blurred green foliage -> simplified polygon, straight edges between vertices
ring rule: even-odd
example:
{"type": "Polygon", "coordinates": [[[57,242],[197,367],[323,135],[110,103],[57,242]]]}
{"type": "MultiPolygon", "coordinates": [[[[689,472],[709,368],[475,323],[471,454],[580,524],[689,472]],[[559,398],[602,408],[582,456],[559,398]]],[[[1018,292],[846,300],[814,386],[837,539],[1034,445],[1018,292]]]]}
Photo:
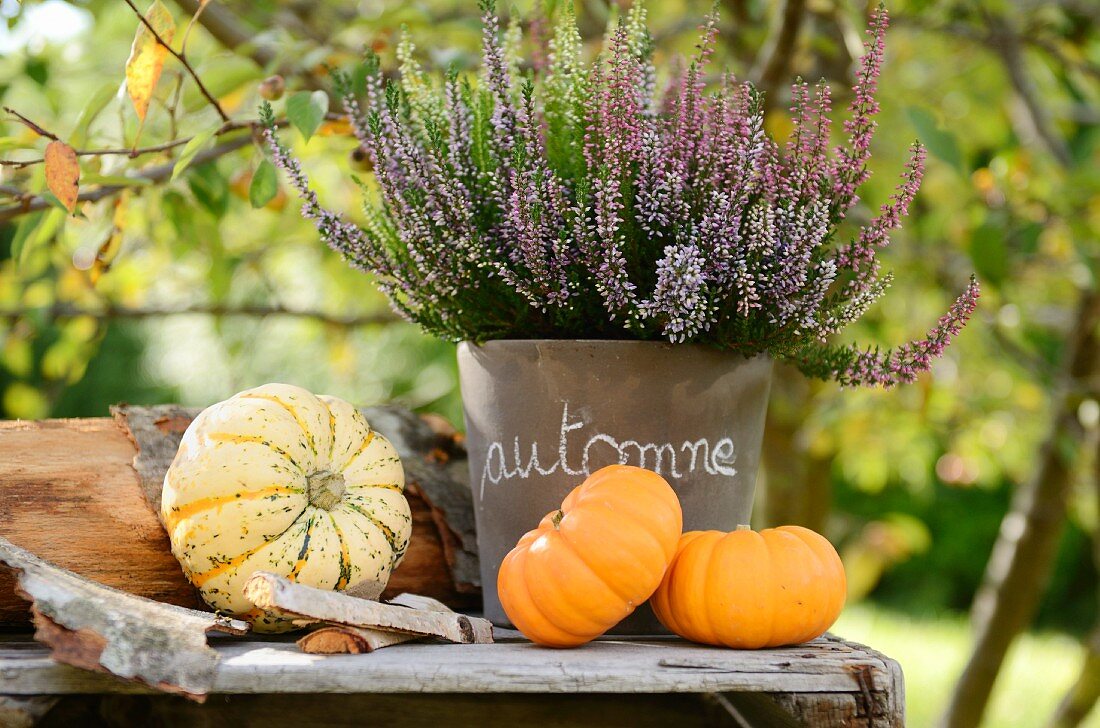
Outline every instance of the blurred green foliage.
{"type": "MultiPolygon", "coordinates": [[[[911,612],[967,609],[1014,486],[1029,476],[1049,421],[1050,392],[1077,289],[1094,284],[1100,247],[1100,22],[1090,4],[894,0],[872,178],[857,216],[867,218],[892,192],[908,141],[919,136],[932,154],[913,216],[884,258],[899,282],[851,336],[891,345],[926,331],[975,269],[985,290],[976,320],[928,378],[892,391],[842,391],[831,385],[786,387],[781,372],[770,417],[795,431],[793,455],[826,469],[834,505],[826,529],[845,553],[855,592],[911,612]],[[1037,109],[1014,87],[1001,44],[1007,32],[1028,76],[1037,109]]],[[[173,182],[145,185],[120,176],[167,162],[173,153],[81,157],[82,189],[125,182],[125,191],[82,206],[74,218],[53,206],[0,223],[0,412],[4,417],[103,416],[112,402],[207,404],[264,381],[284,380],[367,404],[393,399],[462,421],[452,348],[389,319],[388,305],[368,280],[322,246],[281,188],[272,192],[261,148],[247,142],[241,149],[190,167],[173,182]],[[296,314],[257,315],[272,308],[296,314]]],[[[82,149],[153,145],[215,129],[217,116],[170,59],[143,130],[119,85],[137,21],[125,4],[106,0],[0,3],[9,31],[0,37],[0,101],[82,149]]],[[[260,81],[278,68],[286,74],[287,97],[326,87],[325,67],[351,64],[365,45],[376,49],[390,65],[401,24],[406,24],[430,66],[473,63],[479,31],[474,4],[456,1],[214,2],[209,12],[227,11],[248,31],[252,42],[232,52],[202,27],[193,32],[186,52],[207,85],[234,119],[254,118],[260,81]],[[249,58],[259,48],[272,51],[264,67],[249,58]]],[[[1095,457],[1079,457],[1072,518],[1040,622],[1080,634],[1096,611],[1096,576],[1088,536],[1096,527],[1095,457]]],[[[845,88],[867,8],[829,0],[809,1],[800,39],[791,53],[789,76],[828,77],[838,95],[845,88]]],[[[358,215],[353,142],[338,122],[326,122],[310,141],[285,130],[326,204],[358,215]]],[[[747,77],[768,34],[770,2],[726,0],[719,61],[747,77]]],[[[650,3],[660,53],[687,52],[709,0],[650,3]]],[[[0,208],[20,204],[19,194],[44,190],[42,165],[0,171],[0,208]]],[[[38,157],[45,141],[15,120],[0,125],[0,159],[38,157]]],[[[577,3],[586,35],[602,34],[608,8],[599,0],[577,3]]],[[[1086,398],[1079,417],[1095,443],[1100,405],[1086,398]]],[[[768,122],[779,136],[786,130],[782,87],[768,122]]],[[[181,29],[188,14],[169,2],[181,29]]]]}

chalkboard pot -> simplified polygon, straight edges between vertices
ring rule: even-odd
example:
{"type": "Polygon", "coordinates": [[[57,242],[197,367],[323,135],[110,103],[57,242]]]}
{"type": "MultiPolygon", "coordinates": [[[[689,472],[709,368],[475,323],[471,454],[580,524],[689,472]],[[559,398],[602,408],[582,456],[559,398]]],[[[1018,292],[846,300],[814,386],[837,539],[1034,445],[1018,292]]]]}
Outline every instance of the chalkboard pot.
{"type": "MultiPolygon", "coordinates": [[[[713,529],[732,530],[750,518],[773,363],[766,357],[747,358],[701,346],[632,341],[560,340],[498,340],[479,345],[460,344],[458,354],[486,618],[503,627],[509,623],[496,594],[497,572],[506,553],[589,474],[605,465],[621,462],[657,470],[669,481],[682,502],[685,530],[713,529]]],[[[646,604],[612,632],[622,634],[647,634],[664,632],[646,604]]]]}

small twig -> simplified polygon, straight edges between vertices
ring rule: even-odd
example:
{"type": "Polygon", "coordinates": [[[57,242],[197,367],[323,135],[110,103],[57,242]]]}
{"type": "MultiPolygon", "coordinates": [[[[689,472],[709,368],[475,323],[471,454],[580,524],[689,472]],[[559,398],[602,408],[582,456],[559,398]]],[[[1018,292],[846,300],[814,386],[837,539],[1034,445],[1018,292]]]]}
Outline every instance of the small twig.
{"type": "Polygon", "coordinates": [[[208,2],[200,2],[197,8],[191,16],[182,38],[181,40],[180,49],[181,54],[185,54],[188,39],[193,28],[205,9],[210,3],[208,2]]]}
{"type": "Polygon", "coordinates": [[[175,139],[178,134],[178,127],[177,112],[181,96],[184,78],[182,74],[176,74],[176,84],[170,102],[166,105],[167,116],[169,123],[170,138],[175,139]]]}
{"type": "MultiPolygon", "coordinates": [[[[235,306],[220,304],[199,304],[181,308],[159,307],[146,307],[138,308],[109,305],[98,309],[88,309],[67,304],[55,304],[45,309],[34,309],[51,319],[89,317],[99,320],[138,320],[185,315],[201,315],[219,317],[265,318],[273,316],[312,320],[343,328],[355,328],[376,325],[389,325],[402,321],[389,311],[375,313],[342,316],[314,310],[292,309],[274,305],[247,305],[235,306]]],[[[0,320],[16,320],[26,315],[30,310],[0,310],[0,320]]]]}
{"type": "Polygon", "coordinates": [[[760,54],[757,65],[752,74],[753,78],[766,90],[774,89],[788,76],[796,42],[803,23],[806,7],[806,0],[785,0],[779,9],[779,16],[760,54]]]}
{"type": "MultiPolygon", "coordinates": [[[[170,150],[177,147],[183,146],[190,142],[194,137],[188,136],[160,144],[143,147],[129,148],[75,149],[76,156],[126,156],[132,159],[145,155],[170,150]]],[[[221,136],[231,132],[243,129],[252,129],[256,122],[252,120],[230,120],[222,125],[215,133],[215,137],[221,136]]],[[[15,168],[22,168],[45,162],[43,158],[37,158],[26,160],[0,160],[0,166],[9,166],[15,168]]],[[[331,112],[325,115],[325,121],[335,121],[345,118],[340,114],[331,112]]],[[[287,125],[286,119],[276,122],[276,126],[281,128],[287,125]]],[[[51,138],[57,138],[46,131],[51,138]]]]}
{"type": "Polygon", "coordinates": [[[28,193],[14,186],[8,185],[0,185],[0,193],[12,197],[21,199],[27,197],[28,193]]]}
{"type": "Polygon", "coordinates": [[[52,140],[60,140],[55,134],[46,130],[22,114],[9,107],[5,106],[4,111],[16,117],[18,121],[29,128],[40,136],[48,138],[52,140]]]}
{"type": "MultiPolygon", "coordinates": [[[[23,214],[45,209],[51,206],[51,202],[42,196],[33,196],[17,204],[0,207],[0,224],[23,214]]],[[[252,135],[242,135],[199,153],[193,160],[193,165],[199,165],[245,146],[252,141],[252,135]]],[[[148,168],[133,176],[135,180],[146,180],[152,183],[161,182],[171,177],[177,161],[171,161],[164,164],[148,168]]],[[[83,202],[89,201],[94,202],[119,193],[129,187],[125,185],[107,185],[81,192],[78,197],[78,201],[83,202]]]]}
{"type": "Polygon", "coordinates": [[[136,6],[132,0],[124,0],[154,37],[156,41],[178,60],[192,77],[201,93],[225,122],[229,122],[230,118],[222,108],[219,103],[207,89],[201,79],[188,60],[183,52],[178,52],[165,42],[158,32],[136,6]]]}
{"type": "Polygon", "coordinates": [[[26,160],[0,160],[0,166],[13,167],[11,168],[20,169],[42,163],[45,161],[43,157],[26,160]]]}

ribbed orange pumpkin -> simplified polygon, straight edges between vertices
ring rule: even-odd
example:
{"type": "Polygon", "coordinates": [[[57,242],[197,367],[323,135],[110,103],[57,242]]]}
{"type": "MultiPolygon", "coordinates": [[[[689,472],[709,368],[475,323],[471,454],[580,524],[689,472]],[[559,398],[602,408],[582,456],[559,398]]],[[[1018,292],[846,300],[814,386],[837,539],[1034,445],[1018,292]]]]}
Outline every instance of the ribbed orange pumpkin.
{"type": "Polygon", "coordinates": [[[532,641],[548,647],[574,647],[596,638],[626,617],[655,591],[675,550],[682,528],[682,511],[674,491],[659,474],[637,467],[613,464],[594,473],[568,495],[560,509],[545,516],[536,529],[526,533],[503,561],[498,576],[498,592],[503,608],[514,626],[532,641]]]}
{"type": "Polygon", "coordinates": [[[794,525],[755,532],[744,526],[733,532],[695,531],[684,533],[662,583],[650,603],[660,622],[678,635],[697,642],[742,649],[754,649],[803,643],[824,634],[841,613],[846,594],[846,579],[840,557],[827,539],[811,530],[794,525]]]}

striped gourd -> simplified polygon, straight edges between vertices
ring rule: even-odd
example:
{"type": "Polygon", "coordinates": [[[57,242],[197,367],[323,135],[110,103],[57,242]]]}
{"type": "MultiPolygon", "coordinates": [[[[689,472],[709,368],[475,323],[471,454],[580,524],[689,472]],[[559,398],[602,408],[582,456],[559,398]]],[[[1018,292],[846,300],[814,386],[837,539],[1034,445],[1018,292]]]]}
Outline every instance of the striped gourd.
{"type": "Polygon", "coordinates": [[[243,584],[254,571],[269,571],[318,588],[355,591],[356,585],[371,579],[385,582],[406,551],[411,529],[410,509],[404,495],[404,469],[391,443],[375,432],[351,404],[336,398],[316,395],[293,385],[268,384],[236,395],[203,411],[189,426],[164,481],[161,514],[170,536],[173,550],[187,576],[212,608],[252,621],[257,631],[283,631],[293,628],[290,622],[254,609],[243,595],[243,584]]]}

